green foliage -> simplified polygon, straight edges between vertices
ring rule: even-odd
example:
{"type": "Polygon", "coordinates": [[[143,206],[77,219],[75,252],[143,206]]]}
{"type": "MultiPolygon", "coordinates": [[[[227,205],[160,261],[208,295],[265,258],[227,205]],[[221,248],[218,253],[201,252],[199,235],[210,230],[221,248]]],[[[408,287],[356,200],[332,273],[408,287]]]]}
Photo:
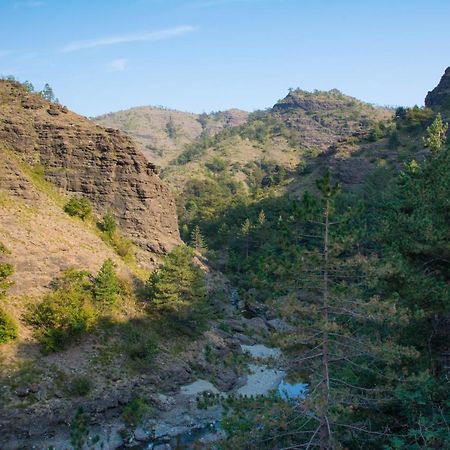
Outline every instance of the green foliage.
{"type": "Polygon", "coordinates": [[[67,390],[70,396],[75,397],[83,397],[87,395],[91,391],[92,387],[92,382],[89,376],[83,375],[75,375],[70,381],[68,387],[67,385],[67,390]]]}
{"type": "MultiPolygon", "coordinates": [[[[362,187],[336,197],[339,187],[325,180],[317,186],[328,199],[336,198],[331,236],[333,241],[332,296],[343,301],[334,305],[339,309],[347,300],[350,306],[340,320],[336,312],[331,328],[339,335],[346,330],[340,340],[342,347],[352,334],[366,348],[352,363],[340,363],[332,371],[333,378],[343,383],[335,392],[352,399],[352,408],[338,401],[331,413],[334,420],[343,425],[335,431],[336,440],[346,448],[411,448],[441,448],[448,431],[448,384],[445,380],[445,364],[443,360],[447,346],[449,309],[448,262],[450,258],[448,236],[450,184],[449,152],[442,141],[441,149],[422,163],[410,161],[398,178],[392,169],[379,166],[362,187]],[[356,423],[369,428],[376,434],[368,435],[344,428],[356,423]],[[350,389],[342,389],[345,383],[368,390],[365,400],[350,389]],[[416,374],[427,373],[427,381],[416,374]]],[[[323,209],[323,203],[311,195],[304,195],[301,201],[288,195],[276,195],[272,190],[230,193],[223,174],[211,180],[189,182],[178,215],[188,231],[198,224],[210,249],[221,255],[228,255],[227,263],[221,266],[247,305],[265,303],[266,307],[289,322],[302,317],[306,320],[297,333],[286,333],[281,343],[295,355],[306,352],[305,335],[309,326],[321,330],[320,308],[314,309],[312,293],[322,287],[322,280],[311,280],[321,260],[320,226],[313,224],[323,209]]],[[[229,448],[251,448],[260,435],[271,432],[276,446],[284,439],[294,439],[289,433],[295,426],[282,430],[283,414],[275,412],[263,417],[262,399],[242,406],[228,430],[229,448]]],[[[420,149],[421,136],[435,115],[425,107],[397,111],[396,126],[377,124],[393,149],[400,146],[420,149]]],[[[354,357],[356,344],[348,346],[339,362],[354,357]]],[[[311,383],[317,383],[312,365],[302,371],[311,383]]],[[[311,397],[309,408],[320,406],[319,399],[311,397]]],[[[211,360],[215,355],[205,347],[205,355],[211,360]]],[[[297,434],[293,444],[306,443],[297,434]]],[[[284,404],[286,414],[293,410],[284,404]]]]}
{"type": "Polygon", "coordinates": [[[123,258],[128,258],[129,260],[133,258],[133,245],[132,241],[124,236],[120,231],[117,226],[117,224],[112,212],[109,210],[103,217],[102,221],[97,224],[98,228],[102,231],[102,239],[106,242],[111,246],[112,246],[118,255],[123,258]]]}
{"type": "Polygon", "coordinates": [[[41,92],[42,97],[46,100],[50,102],[55,102],[56,98],[52,88],[51,87],[47,82],[44,86],[43,90],[41,92]]]}
{"type": "Polygon", "coordinates": [[[100,303],[103,306],[110,306],[115,304],[117,300],[119,292],[119,282],[116,273],[115,266],[112,260],[108,258],[102,265],[94,281],[94,297],[95,301],[100,303]]]}
{"type": "Polygon", "coordinates": [[[196,225],[193,230],[191,234],[191,245],[197,252],[202,253],[206,251],[207,249],[204,238],[198,225],[196,225]]]}
{"type": "Polygon", "coordinates": [[[417,105],[412,108],[398,108],[395,115],[397,127],[401,128],[404,127],[410,131],[419,131],[432,122],[434,116],[434,112],[429,108],[419,108],[417,105]]]}
{"type": "Polygon", "coordinates": [[[92,297],[91,286],[86,272],[69,270],[56,282],[54,291],[46,295],[42,302],[31,306],[25,317],[28,323],[35,327],[44,352],[53,352],[63,349],[77,338],[94,326],[98,314],[92,303],[92,297]]]}
{"type": "Polygon", "coordinates": [[[174,123],[172,117],[170,117],[168,122],[166,124],[166,128],[165,126],[167,136],[171,139],[175,140],[178,136],[178,132],[177,128],[174,123]]]}
{"type": "Polygon", "coordinates": [[[22,85],[27,92],[34,92],[34,88],[33,84],[29,81],[26,81],[22,83],[22,85]]]}
{"type": "Polygon", "coordinates": [[[138,371],[146,371],[154,365],[155,358],[158,352],[158,342],[156,334],[152,331],[151,324],[146,322],[138,322],[134,321],[124,325],[121,332],[122,346],[122,351],[128,357],[131,368],[135,369],[138,371]]]}
{"type": "Polygon", "coordinates": [[[136,396],[132,398],[128,404],[124,408],[122,414],[122,418],[127,425],[131,427],[137,427],[143,420],[148,413],[150,408],[145,398],[136,396]]]}
{"type": "Polygon", "coordinates": [[[90,201],[85,197],[73,197],[64,205],[64,211],[71,216],[80,217],[83,221],[90,216],[92,212],[92,207],[90,201]]]}
{"type": "Polygon", "coordinates": [[[87,418],[82,407],[78,407],[77,411],[73,420],[70,425],[70,442],[74,450],[83,450],[88,440],[89,433],[89,429],[87,423],[87,418]]]}
{"type": "Polygon", "coordinates": [[[132,258],[133,254],[133,244],[131,240],[125,237],[116,231],[111,237],[110,235],[110,241],[115,250],[117,254],[123,258],[132,258]]]}
{"type": "Polygon", "coordinates": [[[392,124],[391,124],[381,121],[375,123],[369,135],[369,140],[373,142],[377,141],[389,135],[392,130],[392,124]]]}
{"type": "Polygon", "coordinates": [[[231,396],[223,402],[224,413],[221,425],[227,437],[220,442],[220,448],[225,450],[244,449],[252,450],[263,449],[268,450],[278,448],[295,448],[298,444],[309,441],[305,438],[312,429],[312,424],[294,409],[292,404],[274,395],[247,398],[236,398],[231,396]]]}
{"type": "Polygon", "coordinates": [[[115,220],[114,216],[111,210],[108,210],[106,214],[104,215],[101,223],[100,224],[100,229],[104,232],[110,237],[116,232],[117,228],[117,224],[115,220]]]}
{"type": "Polygon", "coordinates": [[[190,328],[192,332],[200,331],[205,325],[207,318],[205,313],[207,294],[204,271],[193,262],[193,251],[184,245],[177,247],[165,257],[163,264],[160,269],[152,273],[148,282],[148,295],[152,308],[159,312],[172,318],[185,326],[186,331],[190,328]]]}
{"type": "Polygon", "coordinates": [[[12,282],[7,280],[14,272],[14,268],[12,264],[6,263],[0,263],[0,298],[2,298],[6,293],[7,289],[11,286],[12,282]]]}
{"type": "Polygon", "coordinates": [[[450,196],[450,150],[444,147],[441,151],[433,153],[421,166],[413,160],[400,175],[388,200],[381,223],[380,236],[385,247],[389,265],[384,278],[387,291],[395,293],[400,303],[410,308],[413,313],[413,319],[403,336],[405,340],[415,344],[424,355],[434,359],[445,351],[444,342],[448,342],[450,338],[446,321],[450,314],[450,289],[448,281],[450,275],[448,261],[450,257],[450,239],[448,228],[450,214],[448,200],[450,196]]]}
{"type": "Polygon", "coordinates": [[[6,343],[17,338],[18,336],[18,329],[17,325],[12,317],[8,314],[0,307],[0,344],[6,343]]]}
{"type": "Polygon", "coordinates": [[[213,159],[205,163],[206,168],[210,170],[210,171],[214,173],[218,173],[222,172],[226,169],[228,164],[226,160],[223,159],[218,157],[214,157],[213,159]]]}
{"type": "Polygon", "coordinates": [[[427,129],[427,136],[423,139],[424,145],[428,148],[434,153],[441,151],[445,144],[446,140],[446,134],[448,130],[448,123],[444,123],[440,114],[439,113],[433,122],[427,129]]]}

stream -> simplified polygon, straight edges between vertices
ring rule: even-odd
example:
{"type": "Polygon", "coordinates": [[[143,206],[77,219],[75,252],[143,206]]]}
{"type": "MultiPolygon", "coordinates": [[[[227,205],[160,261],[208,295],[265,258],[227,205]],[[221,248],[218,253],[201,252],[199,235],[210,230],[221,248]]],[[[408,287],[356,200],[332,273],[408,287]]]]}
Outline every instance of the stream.
{"type": "MultiPolygon", "coordinates": [[[[212,384],[208,381],[200,379],[181,387],[180,392],[177,398],[177,403],[184,403],[184,406],[173,407],[162,419],[166,422],[156,424],[155,428],[146,443],[134,446],[135,449],[161,450],[178,449],[205,448],[212,448],[214,442],[225,436],[220,426],[222,411],[221,405],[212,406],[202,410],[197,408],[196,400],[199,395],[219,395],[226,398],[229,394],[221,392],[212,384]]],[[[286,380],[286,372],[277,366],[281,364],[282,351],[278,348],[270,348],[261,344],[254,345],[241,345],[243,352],[249,353],[253,358],[253,362],[248,365],[249,372],[246,377],[245,384],[229,393],[230,394],[248,396],[265,395],[272,391],[276,391],[281,398],[292,400],[305,398],[307,391],[307,385],[302,383],[291,383],[286,380]]]]}

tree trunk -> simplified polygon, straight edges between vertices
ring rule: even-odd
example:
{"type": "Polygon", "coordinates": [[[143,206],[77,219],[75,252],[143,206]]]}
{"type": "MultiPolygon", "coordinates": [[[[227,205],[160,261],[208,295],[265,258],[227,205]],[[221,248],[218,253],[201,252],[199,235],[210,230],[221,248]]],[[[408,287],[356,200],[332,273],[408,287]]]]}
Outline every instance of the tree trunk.
{"type": "Polygon", "coordinates": [[[329,380],[329,348],[328,325],[329,320],[328,289],[328,282],[329,245],[328,241],[329,237],[329,224],[330,202],[328,198],[326,201],[324,216],[325,214],[324,244],[323,248],[324,256],[323,285],[323,300],[322,304],[323,310],[323,320],[324,324],[322,348],[322,379],[321,383],[322,393],[322,409],[320,417],[320,431],[319,435],[320,441],[320,450],[331,450],[331,437],[329,421],[329,393],[330,389],[329,380]]]}

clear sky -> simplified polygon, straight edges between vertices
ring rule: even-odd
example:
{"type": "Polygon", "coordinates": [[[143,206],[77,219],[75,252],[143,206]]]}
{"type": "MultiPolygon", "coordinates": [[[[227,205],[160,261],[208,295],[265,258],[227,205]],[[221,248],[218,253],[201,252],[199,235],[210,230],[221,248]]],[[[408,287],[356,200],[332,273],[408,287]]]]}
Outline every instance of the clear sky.
{"type": "Polygon", "coordinates": [[[338,88],[345,93],[372,103],[394,105],[422,104],[427,91],[433,88],[450,62],[450,0],[100,0],[0,0],[0,75],[14,74],[20,81],[29,80],[38,88],[49,81],[60,101],[79,113],[90,116],[140,105],[161,105],[182,110],[200,112],[237,107],[248,110],[268,107],[285,95],[289,87],[299,87],[305,90],[338,88]]]}

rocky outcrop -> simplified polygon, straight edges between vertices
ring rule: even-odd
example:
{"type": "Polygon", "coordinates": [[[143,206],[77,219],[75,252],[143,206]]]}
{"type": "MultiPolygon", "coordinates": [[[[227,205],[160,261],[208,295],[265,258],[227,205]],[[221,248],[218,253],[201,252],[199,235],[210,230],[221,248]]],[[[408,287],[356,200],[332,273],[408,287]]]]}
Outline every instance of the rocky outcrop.
{"type": "Polygon", "coordinates": [[[392,116],[392,111],[386,108],[378,108],[343,94],[338,90],[308,92],[300,89],[290,90],[286,97],[276,103],[272,109],[273,115],[280,120],[296,135],[298,140],[305,147],[324,151],[332,145],[350,138],[358,138],[367,134],[371,125],[380,120],[386,120],[392,116]]]}
{"type": "Polygon", "coordinates": [[[90,199],[98,216],[105,213],[108,209],[112,210],[121,228],[141,249],[162,255],[180,242],[175,204],[167,186],[161,181],[153,164],[148,162],[130,139],[117,130],[103,128],[59,105],[47,103],[41,96],[27,92],[19,83],[0,81],[0,143],[29,165],[41,168],[45,177],[64,193],[71,195],[83,195],[90,199]]]}
{"type": "Polygon", "coordinates": [[[448,119],[450,119],[450,67],[448,67],[442,77],[438,85],[431,91],[429,91],[425,99],[425,105],[433,110],[442,114],[448,119]]]}

